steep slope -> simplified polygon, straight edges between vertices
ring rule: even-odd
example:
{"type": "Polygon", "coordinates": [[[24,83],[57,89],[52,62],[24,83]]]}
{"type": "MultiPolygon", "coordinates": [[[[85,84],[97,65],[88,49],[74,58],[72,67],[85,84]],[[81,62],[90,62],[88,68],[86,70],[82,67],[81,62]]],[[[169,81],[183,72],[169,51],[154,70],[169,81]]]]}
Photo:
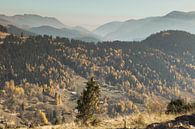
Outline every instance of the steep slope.
{"type": "Polygon", "coordinates": [[[164,16],[155,17],[151,17],[142,19],[134,20],[129,20],[116,25],[116,24],[109,23],[99,27],[99,28],[96,29],[95,33],[99,33],[98,34],[102,33],[102,36],[104,36],[104,40],[120,40],[127,41],[138,40],[142,40],[149,36],[150,34],[158,32],[164,30],[182,30],[187,31],[193,33],[195,33],[195,31],[192,29],[195,25],[195,13],[193,12],[184,12],[174,11],[164,16]],[[106,28],[115,28],[114,30],[110,29],[113,31],[107,31],[110,30],[106,28]]]}

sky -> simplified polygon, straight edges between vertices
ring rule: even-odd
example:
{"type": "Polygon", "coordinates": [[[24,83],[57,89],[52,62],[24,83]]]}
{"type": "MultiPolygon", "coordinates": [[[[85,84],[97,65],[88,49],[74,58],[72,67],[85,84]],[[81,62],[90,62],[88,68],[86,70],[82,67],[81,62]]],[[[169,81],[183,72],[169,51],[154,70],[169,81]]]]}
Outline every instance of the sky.
{"type": "Polygon", "coordinates": [[[11,16],[17,14],[37,14],[43,16],[55,17],[66,25],[74,26],[79,25],[91,30],[103,24],[113,21],[123,21],[131,19],[138,19],[151,16],[159,16],[164,15],[172,11],[183,11],[187,12],[191,11],[195,11],[195,0],[0,0],[0,13],[11,16]]]}

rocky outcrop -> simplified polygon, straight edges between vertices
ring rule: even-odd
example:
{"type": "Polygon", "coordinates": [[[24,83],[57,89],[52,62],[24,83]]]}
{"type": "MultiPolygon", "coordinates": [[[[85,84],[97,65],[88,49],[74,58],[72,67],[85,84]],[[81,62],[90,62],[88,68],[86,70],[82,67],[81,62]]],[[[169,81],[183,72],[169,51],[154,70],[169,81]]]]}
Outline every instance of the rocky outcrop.
{"type": "Polygon", "coordinates": [[[154,123],[146,127],[148,128],[145,129],[195,129],[195,114],[191,114],[193,115],[186,115],[180,116],[176,118],[175,119],[175,120],[170,121],[163,123],[154,123]]]}

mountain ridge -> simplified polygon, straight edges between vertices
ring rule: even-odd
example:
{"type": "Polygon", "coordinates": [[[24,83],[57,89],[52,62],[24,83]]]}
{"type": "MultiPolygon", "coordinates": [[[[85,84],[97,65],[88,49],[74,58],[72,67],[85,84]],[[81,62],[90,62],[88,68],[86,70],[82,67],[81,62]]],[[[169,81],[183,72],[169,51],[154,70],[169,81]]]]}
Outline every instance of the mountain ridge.
{"type": "Polygon", "coordinates": [[[67,27],[64,24],[55,18],[53,17],[45,17],[35,14],[17,14],[19,15],[8,16],[4,15],[0,15],[0,18],[4,19],[11,22],[12,24],[22,28],[26,28],[37,27],[43,25],[48,25],[53,27],[60,28],[67,27]]]}
{"type": "Polygon", "coordinates": [[[19,14],[19,15],[8,16],[4,15],[0,15],[0,24],[4,25],[5,27],[6,25],[9,30],[9,32],[17,35],[21,35],[19,33],[23,32],[28,35],[45,35],[43,34],[49,35],[62,37],[73,38],[82,40],[90,42],[97,42],[101,40],[102,39],[98,36],[92,33],[86,29],[80,26],[73,26],[75,27],[67,26],[65,25],[54,17],[45,17],[35,14],[22,14],[24,15],[19,14]],[[18,33],[17,31],[18,29],[18,33]]]}
{"type": "MultiPolygon", "coordinates": [[[[3,25],[8,25],[10,24],[22,29],[26,31],[32,30],[35,31],[35,27],[38,32],[42,31],[37,29],[39,28],[40,30],[44,26],[48,26],[48,30],[50,29],[52,32],[51,27],[53,27],[53,31],[57,33],[49,33],[55,36],[61,36],[71,38],[86,39],[87,37],[87,41],[90,41],[95,42],[103,40],[104,41],[112,41],[116,40],[127,41],[134,41],[132,40],[139,41],[144,40],[145,38],[154,33],[165,30],[180,30],[187,31],[191,33],[195,33],[195,31],[193,28],[195,25],[195,13],[194,11],[188,12],[176,11],[172,11],[162,16],[158,16],[148,17],[140,19],[132,19],[121,22],[122,21],[117,21],[109,22],[100,26],[95,30],[94,31],[90,31],[80,26],[76,26],[72,27],[68,26],[65,25],[55,18],[53,17],[45,17],[35,14],[28,14],[9,16],[4,15],[0,15],[0,23],[3,25]],[[66,33],[62,32],[63,28],[66,33]],[[75,35],[77,36],[72,36],[75,35]]],[[[47,31],[40,33],[36,33],[39,34],[45,34],[48,32],[47,31]]]]}
{"type": "Polygon", "coordinates": [[[86,30],[83,29],[79,27],[78,29],[78,27],[66,28],[59,29],[49,26],[42,26],[38,27],[34,27],[27,30],[29,31],[37,34],[44,35],[51,35],[55,37],[57,36],[62,37],[70,38],[71,40],[71,38],[91,42],[96,42],[100,41],[100,38],[97,36],[93,34],[92,34],[86,30]]]}
{"type": "Polygon", "coordinates": [[[187,31],[193,33],[195,33],[195,31],[192,29],[195,25],[195,13],[194,11],[188,12],[176,11],[174,11],[162,16],[150,17],[148,17],[140,19],[133,19],[127,20],[121,23],[122,22],[115,22],[115,25],[112,25],[112,22],[108,23],[105,24],[97,28],[94,32],[95,33],[102,33],[104,38],[104,40],[109,40],[113,41],[114,40],[131,41],[137,39],[142,40],[150,35],[150,34],[165,30],[182,30],[187,31]],[[111,31],[109,30],[115,30],[113,31],[109,32],[111,31]]]}

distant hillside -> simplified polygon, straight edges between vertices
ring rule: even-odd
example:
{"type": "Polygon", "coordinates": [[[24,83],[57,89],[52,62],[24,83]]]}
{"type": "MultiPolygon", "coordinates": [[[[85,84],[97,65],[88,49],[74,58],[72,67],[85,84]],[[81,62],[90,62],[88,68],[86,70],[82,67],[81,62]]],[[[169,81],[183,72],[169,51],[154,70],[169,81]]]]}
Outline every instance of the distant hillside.
{"type": "Polygon", "coordinates": [[[8,32],[14,34],[14,35],[18,35],[18,36],[22,34],[22,32],[24,36],[30,36],[37,35],[35,33],[22,29],[12,25],[9,25],[5,28],[7,28],[8,32]]]}
{"type": "Polygon", "coordinates": [[[36,33],[42,35],[46,34],[56,36],[64,37],[66,35],[67,37],[71,37],[69,36],[73,37],[73,35],[71,32],[70,34],[64,33],[64,31],[60,29],[55,28],[50,26],[43,26],[39,27],[34,27],[29,29],[30,32],[36,33]]]}
{"type": "Polygon", "coordinates": [[[164,16],[152,17],[145,18],[143,19],[133,20],[129,20],[122,22],[114,22],[108,23],[97,28],[94,32],[96,34],[98,34],[104,37],[104,40],[120,40],[124,41],[141,40],[145,39],[145,38],[154,33],[165,30],[182,30],[187,31],[193,33],[195,33],[195,30],[193,29],[195,25],[195,12],[185,12],[173,11],[164,16]]]}
{"type": "Polygon", "coordinates": [[[108,34],[116,31],[123,23],[121,22],[111,22],[106,24],[105,24],[97,28],[94,32],[94,33],[99,35],[103,37],[108,34]]]}
{"type": "Polygon", "coordinates": [[[90,31],[86,29],[81,26],[75,26],[73,27],[68,28],[74,30],[75,30],[85,33],[92,33],[90,31]]]}
{"type": "Polygon", "coordinates": [[[195,55],[195,46],[193,42],[194,40],[195,42],[195,35],[184,31],[163,31],[160,33],[154,34],[147,38],[143,41],[144,44],[151,48],[154,48],[159,49],[167,53],[174,54],[175,56],[184,54],[185,52],[190,53],[193,55],[195,55]]]}
{"type": "Polygon", "coordinates": [[[83,28],[79,27],[67,28],[58,29],[50,26],[43,26],[39,27],[35,27],[28,29],[28,31],[38,34],[42,35],[46,34],[47,35],[57,36],[61,37],[72,38],[84,41],[91,42],[96,42],[100,41],[99,37],[96,35],[91,34],[91,33],[83,28]]]}
{"type": "Polygon", "coordinates": [[[22,15],[16,15],[12,16],[0,15],[0,25],[6,26],[7,27],[9,32],[20,36],[21,32],[25,33],[27,35],[42,35],[46,34],[47,35],[51,35],[55,37],[57,36],[61,37],[72,38],[88,42],[96,42],[101,41],[101,36],[96,35],[84,28],[80,26],[73,26],[75,27],[66,26],[58,20],[56,18],[50,17],[43,17],[38,15],[30,14],[26,14],[22,15]]]}
{"type": "Polygon", "coordinates": [[[7,20],[0,18],[0,25],[6,26],[7,25],[11,24],[11,22],[7,20]]]}
{"type": "MultiPolygon", "coordinates": [[[[2,24],[2,22],[6,20],[7,22],[8,20],[7,25],[10,24],[14,25],[21,28],[27,28],[43,26],[43,25],[50,26],[58,28],[62,28],[66,26],[65,25],[55,18],[51,17],[43,17],[38,15],[30,14],[25,14],[23,15],[16,15],[12,16],[0,15],[0,24],[2,24]]],[[[2,25],[5,25],[5,21],[4,24],[2,25]]]]}
{"type": "Polygon", "coordinates": [[[0,30],[1,34],[0,38],[1,37],[4,39],[7,35],[11,34],[19,36],[21,36],[21,34],[24,36],[32,36],[36,35],[36,34],[25,30],[12,25],[10,25],[4,26],[0,25],[0,30]]]}

